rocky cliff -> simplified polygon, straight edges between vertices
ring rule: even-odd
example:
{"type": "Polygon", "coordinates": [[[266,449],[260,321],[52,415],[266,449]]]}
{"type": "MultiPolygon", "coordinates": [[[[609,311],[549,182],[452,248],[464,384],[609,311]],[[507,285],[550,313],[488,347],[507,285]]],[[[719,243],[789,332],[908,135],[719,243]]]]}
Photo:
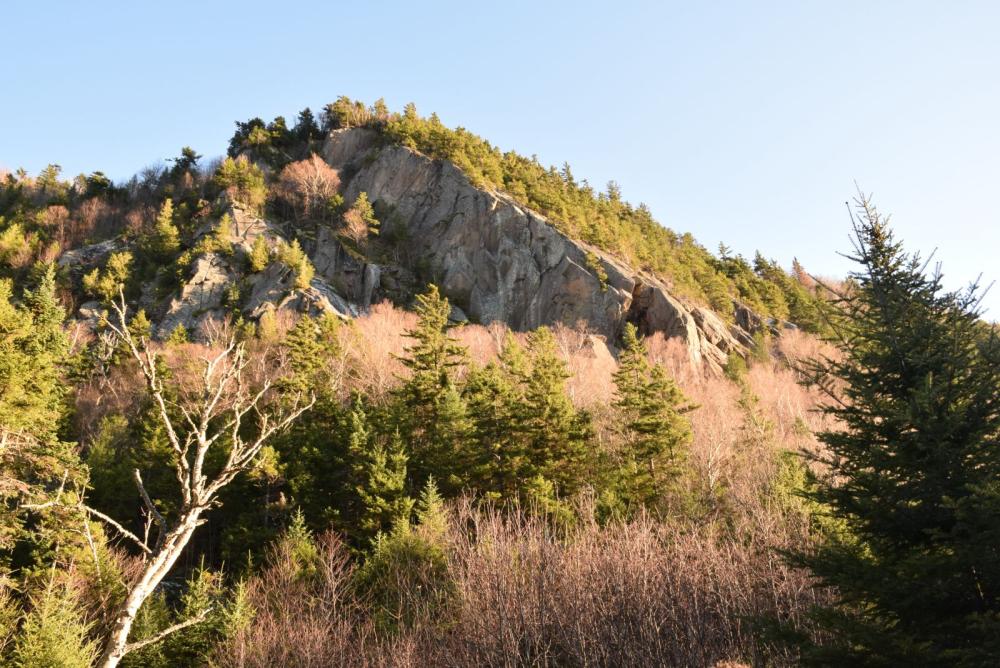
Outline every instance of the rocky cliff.
{"type": "MultiPolygon", "coordinates": [[[[348,202],[362,191],[391,213],[383,223],[383,233],[405,239],[406,255],[415,258],[446,295],[473,320],[484,323],[499,320],[520,331],[560,322],[572,325],[580,323],[614,342],[626,321],[635,323],[644,334],[659,332],[684,341],[693,362],[718,370],[730,352],[743,353],[752,342],[751,332],[736,326],[727,326],[712,310],[685,305],[657,278],[628,267],[594,247],[565,237],[539,214],[518,204],[505,194],[476,188],[457,167],[445,161],[433,160],[403,146],[380,146],[376,133],[361,128],[333,131],[325,144],[322,156],[341,173],[348,202]]],[[[328,265],[319,262],[317,268],[328,269],[328,265]]]]}
{"type": "MultiPolygon", "coordinates": [[[[151,284],[139,302],[154,319],[156,335],[167,337],[179,324],[194,333],[207,322],[237,307],[247,319],[259,318],[266,310],[331,311],[345,318],[355,317],[383,297],[404,300],[431,281],[455,304],[454,319],[484,323],[501,320],[517,331],[558,323],[583,326],[613,343],[626,322],[633,322],[645,335],[660,332],[683,342],[693,363],[718,373],[730,353],[744,354],[752,342],[751,329],[760,323],[751,312],[735,319],[744,326],[728,325],[713,311],[683,302],[658,278],[632,268],[596,248],[564,236],[542,216],[502,193],[475,187],[462,171],[447,161],[435,160],[403,146],[385,144],[375,132],[361,128],[333,131],[323,144],[322,157],[339,172],[345,201],[350,202],[365,191],[383,223],[376,253],[364,254],[344,246],[332,227],[319,225],[307,231],[287,228],[253,214],[226,200],[221,201],[231,219],[231,253],[208,252],[194,259],[180,288],[171,296],[158,298],[151,284]],[[295,289],[291,270],[277,262],[258,274],[246,271],[246,257],[258,235],[272,247],[294,236],[300,238],[317,272],[307,289],[295,289]]],[[[65,254],[60,263],[79,273],[121,246],[110,242],[65,254]]],[[[93,302],[81,309],[81,316],[94,312],[93,302]]]]}

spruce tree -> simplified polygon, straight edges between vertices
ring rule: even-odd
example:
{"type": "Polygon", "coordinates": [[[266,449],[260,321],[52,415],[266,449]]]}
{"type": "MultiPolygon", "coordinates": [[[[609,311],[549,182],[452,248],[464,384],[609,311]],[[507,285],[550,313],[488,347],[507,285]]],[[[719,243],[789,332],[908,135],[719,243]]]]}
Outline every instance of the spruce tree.
{"type": "Polygon", "coordinates": [[[394,433],[387,448],[372,435],[367,428],[367,419],[360,401],[356,399],[350,418],[352,430],[349,446],[354,464],[356,483],[355,490],[359,501],[358,516],[355,523],[355,533],[363,544],[368,544],[380,533],[388,531],[399,522],[408,522],[415,502],[406,494],[407,478],[407,455],[398,432],[394,433]]]}
{"type": "Polygon", "coordinates": [[[570,376],[565,363],[558,355],[554,336],[548,328],[542,327],[529,335],[529,348],[531,369],[524,386],[524,399],[520,412],[533,471],[555,485],[556,494],[569,497],[581,488],[591,463],[589,441],[592,432],[589,415],[575,409],[566,391],[566,381],[570,376]]]}
{"type": "Polygon", "coordinates": [[[247,260],[249,265],[250,271],[255,273],[263,271],[268,267],[271,258],[270,249],[266,240],[262,235],[258,235],[254,241],[247,260]]]}
{"type": "Polygon", "coordinates": [[[621,416],[620,429],[627,451],[626,471],[628,480],[624,481],[630,500],[650,506],[661,498],[667,485],[680,476],[686,455],[686,447],[692,437],[690,424],[683,414],[691,410],[683,394],[662,366],[649,364],[645,346],[638,336],[636,328],[628,323],[623,334],[623,348],[619,360],[619,368],[614,377],[617,395],[615,405],[621,416]]]}
{"type": "Polygon", "coordinates": [[[410,376],[394,394],[396,422],[409,446],[411,475],[422,486],[431,474],[440,478],[442,490],[449,494],[459,490],[463,483],[461,474],[466,468],[467,446],[471,427],[464,402],[455,385],[454,369],[466,362],[466,350],[447,334],[449,302],[440,295],[436,286],[431,285],[427,292],[416,297],[416,310],[419,320],[417,327],[406,334],[417,342],[407,349],[402,362],[411,372],[410,376]]]}
{"type": "Polygon", "coordinates": [[[465,384],[464,395],[473,421],[470,472],[471,483],[488,498],[508,500],[518,499],[521,485],[528,473],[529,464],[523,425],[517,420],[522,396],[520,385],[499,364],[491,363],[484,367],[471,370],[465,384]]]}
{"type": "Polygon", "coordinates": [[[12,665],[22,668],[90,668],[97,657],[96,643],[89,637],[91,625],[86,622],[75,593],[69,587],[51,581],[47,587],[33,598],[31,611],[25,617],[13,652],[12,665]]]}
{"type": "Polygon", "coordinates": [[[0,573],[9,566],[34,568],[62,557],[72,558],[71,553],[82,545],[83,538],[77,530],[83,520],[77,509],[55,501],[78,498],[83,488],[85,473],[73,444],[59,439],[66,407],[64,399],[68,344],[62,325],[64,313],[56,295],[54,268],[40,265],[34,273],[35,286],[24,293],[23,304],[13,302],[11,282],[0,279],[0,501],[4,506],[0,516],[0,573]],[[19,558],[12,560],[16,545],[19,558]]]}
{"type": "Polygon", "coordinates": [[[144,249],[154,261],[165,262],[170,260],[180,251],[180,241],[179,232],[173,220],[174,215],[172,199],[166,198],[163,203],[157,216],[152,234],[144,242],[144,249]]]}
{"type": "Polygon", "coordinates": [[[830,639],[820,645],[803,642],[803,662],[814,665],[931,666],[994,666],[1000,658],[1000,420],[1000,343],[978,319],[976,289],[960,293],[944,292],[939,273],[929,276],[918,256],[906,254],[874,207],[862,198],[855,221],[854,288],[841,299],[835,322],[840,355],[815,362],[815,379],[833,398],[824,410],[840,427],[819,435],[827,450],[817,457],[825,472],[807,493],[833,520],[815,550],[803,550],[791,556],[794,563],[808,567],[823,585],[835,587],[836,603],[815,615],[821,631],[830,639]]]}
{"type": "Polygon", "coordinates": [[[339,353],[339,323],[333,315],[324,315],[319,318],[314,318],[306,314],[302,315],[286,336],[285,343],[288,349],[288,365],[292,373],[283,380],[284,389],[305,394],[311,390],[319,394],[326,395],[334,390],[332,377],[329,371],[329,361],[339,353]]]}
{"type": "Polygon", "coordinates": [[[35,438],[50,440],[54,438],[62,408],[63,384],[60,370],[69,347],[62,326],[64,312],[55,294],[54,270],[50,267],[44,271],[36,288],[25,292],[24,306],[14,305],[11,282],[0,279],[0,426],[13,431],[23,430],[35,438]]]}

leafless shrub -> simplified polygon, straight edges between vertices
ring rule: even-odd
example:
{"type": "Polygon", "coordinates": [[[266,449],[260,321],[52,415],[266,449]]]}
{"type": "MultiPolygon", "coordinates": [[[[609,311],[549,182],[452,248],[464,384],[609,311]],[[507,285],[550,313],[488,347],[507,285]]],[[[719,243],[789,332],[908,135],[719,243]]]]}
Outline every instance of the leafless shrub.
{"type": "Polygon", "coordinates": [[[413,342],[404,335],[406,331],[415,327],[417,319],[414,314],[395,308],[387,301],[372,306],[368,313],[354,321],[344,337],[350,368],[346,389],[356,389],[368,394],[376,400],[384,398],[390,389],[396,386],[399,378],[404,376],[405,368],[398,359],[413,342]]]}
{"type": "Polygon", "coordinates": [[[364,605],[352,594],[353,567],[346,549],[336,537],[328,534],[318,538],[319,552],[314,572],[304,572],[301,562],[289,544],[281,543],[271,552],[266,570],[246,583],[247,604],[256,613],[253,619],[216,648],[211,663],[220,668],[269,668],[273,666],[296,666],[301,668],[400,666],[419,666],[412,641],[406,637],[395,639],[378,638],[364,605]]]}
{"type": "Polygon", "coordinates": [[[343,214],[343,222],[339,232],[341,236],[352,242],[357,247],[364,247],[369,235],[369,224],[362,215],[356,208],[352,207],[343,214]]]}
{"type": "Polygon", "coordinates": [[[256,620],[217,650],[218,665],[234,668],[280,665],[313,666],[526,666],[598,665],[617,666],[738,665],[735,661],[788,665],[795,658],[762,643],[751,620],[758,615],[773,615],[795,624],[802,621],[805,610],[823,596],[804,574],[786,567],[772,550],[792,538],[786,529],[776,524],[760,527],[748,522],[725,530],[719,525],[671,525],[644,518],[604,526],[586,520],[566,534],[556,535],[547,521],[516,510],[479,509],[463,500],[452,513],[450,523],[450,571],[458,590],[458,604],[447,619],[425,619],[391,637],[377,635],[364,604],[350,596],[351,569],[341,546],[329,538],[323,541],[322,573],[311,581],[298,576],[291,556],[278,554],[272,567],[249,583],[250,602],[258,612],[256,620]]]}
{"type": "Polygon", "coordinates": [[[278,191],[292,206],[297,218],[313,218],[325,219],[327,211],[327,203],[337,192],[340,186],[339,173],[316,154],[312,154],[309,158],[291,163],[281,171],[278,184],[278,191]]]}

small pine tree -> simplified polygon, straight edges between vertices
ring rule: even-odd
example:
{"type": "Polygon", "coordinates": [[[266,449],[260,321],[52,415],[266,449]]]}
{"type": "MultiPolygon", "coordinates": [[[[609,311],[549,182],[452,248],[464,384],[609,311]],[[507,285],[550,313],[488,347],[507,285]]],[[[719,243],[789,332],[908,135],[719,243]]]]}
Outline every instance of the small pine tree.
{"type": "Polygon", "coordinates": [[[187,329],[184,325],[179,323],[170,333],[166,341],[167,345],[176,346],[188,343],[190,339],[187,329]]]}
{"type": "Polygon", "coordinates": [[[106,303],[110,303],[118,299],[120,291],[124,290],[131,276],[131,268],[133,257],[131,253],[127,251],[111,253],[103,269],[94,269],[83,277],[83,285],[85,292],[101,299],[106,303]]]}
{"type": "Polygon", "coordinates": [[[326,368],[327,354],[320,339],[320,331],[316,319],[304,313],[296,322],[284,340],[289,352],[288,363],[291,374],[283,380],[284,389],[294,392],[305,393],[312,389],[322,387],[321,372],[326,368]]]}
{"type": "Polygon", "coordinates": [[[279,247],[278,254],[278,258],[282,263],[293,271],[294,277],[294,285],[296,289],[304,290],[310,286],[315,270],[308,257],[302,249],[297,239],[295,239],[289,244],[283,244],[279,247]]]}
{"type": "Polygon", "coordinates": [[[407,521],[400,521],[390,533],[378,535],[369,555],[355,576],[358,590],[372,601],[375,612],[375,619],[380,631],[391,632],[406,628],[421,620],[440,619],[454,599],[457,590],[448,566],[447,518],[442,499],[431,477],[422,490],[417,512],[418,522],[415,528],[407,521]]]}
{"type": "Polygon", "coordinates": [[[319,139],[321,136],[320,130],[313,113],[310,108],[307,107],[298,114],[297,122],[292,131],[298,141],[302,141],[307,142],[314,139],[319,139]]]}
{"type": "Polygon", "coordinates": [[[509,337],[501,353],[500,363],[491,363],[484,367],[470,370],[463,391],[473,423],[469,482],[488,498],[508,500],[524,499],[524,482],[536,474],[531,465],[524,424],[519,420],[523,399],[522,383],[527,374],[522,372],[526,363],[522,349],[513,338],[509,337]]]}
{"type": "Polygon", "coordinates": [[[172,199],[166,198],[163,203],[157,216],[152,233],[144,240],[142,245],[144,250],[153,260],[163,262],[171,260],[180,250],[180,237],[178,229],[174,222],[174,211],[172,199]]]}
{"type": "Polygon", "coordinates": [[[529,336],[529,347],[531,371],[525,383],[524,396],[519,418],[523,425],[533,469],[555,485],[560,495],[571,496],[581,488],[591,463],[589,441],[591,434],[590,415],[575,409],[566,391],[566,382],[570,376],[565,363],[558,355],[554,336],[548,328],[541,327],[529,336]]]}
{"type": "Polygon", "coordinates": [[[25,618],[14,650],[13,665],[22,668],[89,668],[97,658],[97,645],[89,636],[90,626],[85,622],[73,592],[64,586],[50,582],[46,589],[32,600],[32,608],[25,618]]]}
{"type": "Polygon", "coordinates": [[[380,533],[387,531],[399,523],[408,521],[413,510],[414,502],[406,493],[407,481],[407,456],[398,432],[394,434],[387,448],[375,440],[370,432],[360,398],[356,398],[349,418],[351,429],[349,447],[354,465],[354,476],[358,480],[355,489],[359,502],[358,518],[356,523],[358,542],[366,546],[380,533]]]}
{"type": "MultiPolygon", "coordinates": [[[[231,193],[236,201],[256,211],[261,209],[267,197],[267,188],[262,171],[257,165],[251,162],[244,156],[240,156],[235,159],[227,157],[220,166],[214,177],[213,181],[216,186],[231,193]]],[[[256,128],[266,144],[270,138],[264,133],[263,128],[256,128]]]]}
{"type": "Polygon", "coordinates": [[[221,217],[213,233],[213,250],[218,253],[229,256],[233,253],[232,235],[233,237],[232,220],[228,213],[224,213],[221,217]]]}
{"type": "Polygon", "coordinates": [[[269,264],[271,259],[271,255],[269,246],[263,235],[258,235],[255,239],[248,257],[248,263],[251,272],[257,273],[265,270],[269,264]]]}
{"type": "Polygon", "coordinates": [[[12,301],[12,282],[0,278],[0,426],[16,431],[23,430],[34,437],[46,440],[54,439],[60,416],[63,385],[60,366],[64,364],[68,346],[65,335],[61,328],[61,307],[55,299],[54,284],[46,279],[26,296],[26,308],[17,306],[12,301]]]}
{"type": "Polygon", "coordinates": [[[140,340],[144,338],[148,340],[150,338],[152,330],[152,324],[147,315],[144,309],[139,309],[138,311],[129,323],[129,329],[132,335],[136,340],[140,340]]]}

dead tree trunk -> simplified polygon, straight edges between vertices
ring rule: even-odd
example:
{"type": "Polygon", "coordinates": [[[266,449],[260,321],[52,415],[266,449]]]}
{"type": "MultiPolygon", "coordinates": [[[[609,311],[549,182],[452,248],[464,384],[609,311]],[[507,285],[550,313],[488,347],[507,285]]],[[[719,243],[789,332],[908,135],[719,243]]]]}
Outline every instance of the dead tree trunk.
{"type": "Polygon", "coordinates": [[[136,341],[126,325],[126,306],[123,295],[114,308],[118,320],[109,326],[125,345],[139,366],[174,454],[176,474],[182,501],[177,517],[168,520],[159,513],[143,484],[138,470],[133,474],[148,517],[157,527],[157,538],[152,546],[100,513],[91,511],[138,545],[144,552],[143,568],[137,580],[129,586],[125,600],[115,614],[112,630],[105,641],[99,667],[114,668],[127,653],[160,640],[170,633],[200,621],[207,613],[173,626],[152,637],[129,643],[128,636],[141,606],[170,571],[202,520],[201,515],[215,503],[219,491],[250,465],[268,439],[285,428],[313,405],[314,399],[302,401],[297,397],[290,406],[269,409],[265,404],[272,381],[266,376],[252,391],[248,387],[243,373],[249,363],[243,346],[232,341],[217,355],[205,361],[205,369],[193,400],[174,404],[169,401],[156,365],[156,357],[145,340],[136,341]],[[206,471],[204,467],[206,456],[212,447],[229,449],[225,464],[217,471],[206,471]],[[256,437],[245,441],[241,432],[250,420],[255,421],[256,437]],[[173,417],[171,408],[179,412],[183,420],[173,417]]]}

